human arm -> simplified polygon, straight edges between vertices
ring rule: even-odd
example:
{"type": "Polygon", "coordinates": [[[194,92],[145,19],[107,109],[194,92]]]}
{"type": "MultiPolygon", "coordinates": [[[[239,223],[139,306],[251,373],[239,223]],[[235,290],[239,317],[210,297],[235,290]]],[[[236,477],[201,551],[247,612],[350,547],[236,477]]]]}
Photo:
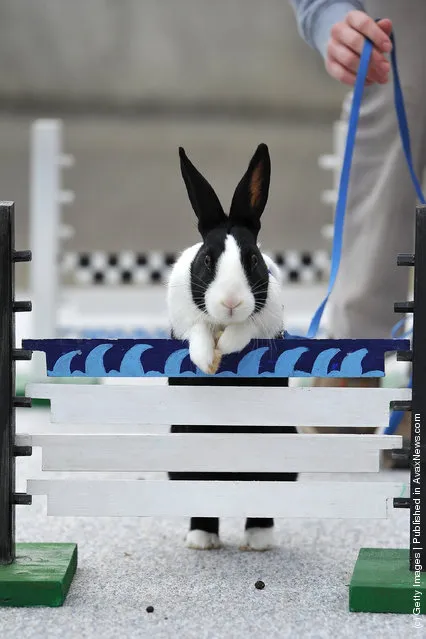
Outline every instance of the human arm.
{"type": "Polygon", "coordinates": [[[330,75],[344,84],[354,85],[361,54],[366,36],[372,40],[374,45],[368,75],[367,83],[387,83],[389,76],[390,66],[385,54],[390,52],[391,48],[390,35],[392,28],[392,23],[388,18],[376,22],[364,12],[362,3],[355,0],[344,2],[325,0],[290,0],[296,15],[300,33],[307,43],[321,53],[324,59],[326,68],[330,75]]]}

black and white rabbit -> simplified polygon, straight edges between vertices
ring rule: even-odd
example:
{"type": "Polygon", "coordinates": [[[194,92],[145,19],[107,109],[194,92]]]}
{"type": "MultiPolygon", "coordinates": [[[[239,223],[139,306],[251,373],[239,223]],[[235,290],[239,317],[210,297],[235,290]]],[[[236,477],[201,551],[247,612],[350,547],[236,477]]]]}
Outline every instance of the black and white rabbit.
{"type": "MultiPolygon", "coordinates": [[[[282,294],[279,269],[269,257],[260,252],[257,242],[261,217],[267,201],[270,181],[270,159],[267,145],[261,144],[257,149],[246,172],[235,190],[228,217],[224,211],[214,190],[188,159],[183,148],[179,149],[182,174],[193,209],[198,219],[198,228],[203,241],[183,251],[172,269],[168,284],[167,300],[172,336],[177,339],[188,340],[190,359],[205,373],[215,373],[222,355],[240,351],[253,339],[281,337],[284,329],[283,320],[282,294]]],[[[242,480],[265,481],[292,481],[298,478],[296,473],[169,473],[170,479],[238,481],[242,480]]],[[[200,549],[220,547],[218,518],[197,518],[192,518],[186,542],[189,547],[200,549]]],[[[288,386],[288,380],[269,378],[169,378],[170,385],[275,386],[288,386]]],[[[273,542],[273,519],[248,518],[246,522],[244,541],[241,548],[259,550],[270,548],[273,542]]],[[[172,432],[297,432],[293,427],[268,428],[256,427],[239,428],[208,426],[172,426],[172,432]]]]}

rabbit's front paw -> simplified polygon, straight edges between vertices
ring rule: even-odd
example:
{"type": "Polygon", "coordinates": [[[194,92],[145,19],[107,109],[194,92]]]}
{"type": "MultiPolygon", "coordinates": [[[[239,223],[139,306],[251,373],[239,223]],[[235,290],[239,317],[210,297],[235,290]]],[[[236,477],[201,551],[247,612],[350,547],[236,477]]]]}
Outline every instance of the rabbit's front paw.
{"type": "Polygon", "coordinates": [[[218,350],[223,354],[228,354],[240,351],[251,341],[252,337],[251,330],[247,327],[240,325],[231,325],[226,327],[219,339],[217,345],[218,350]]]}
{"type": "Polygon", "coordinates": [[[208,371],[209,374],[214,374],[219,370],[222,354],[219,349],[215,349],[214,352],[213,361],[208,371]]]}
{"type": "Polygon", "coordinates": [[[217,365],[215,354],[215,350],[213,345],[209,343],[205,343],[203,344],[198,341],[195,343],[190,345],[190,358],[193,363],[202,371],[207,374],[213,374],[215,364],[217,365]]]}

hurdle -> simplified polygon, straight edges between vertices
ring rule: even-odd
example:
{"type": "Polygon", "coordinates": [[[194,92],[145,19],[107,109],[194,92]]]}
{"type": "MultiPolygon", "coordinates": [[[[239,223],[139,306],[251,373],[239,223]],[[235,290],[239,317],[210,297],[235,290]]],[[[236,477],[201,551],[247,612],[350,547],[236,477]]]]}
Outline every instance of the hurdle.
{"type": "Polygon", "coordinates": [[[208,378],[189,359],[188,344],[177,340],[116,339],[56,339],[24,340],[21,349],[15,349],[13,329],[14,312],[31,309],[29,303],[14,301],[13,262],[29,260],[28,252],[14,252],[13,203],[0,203],[0,298],[1,302],[0,411],[0,600],[1,606],[63,605],[77,567],[76,544],[21,544],[15,542],[14,517],[15,505],[30,505],[33,495],[47,497],[47,515],[64,516],[122,517],[193,516],[357,519],[390,517],[393,508],[410,508],[410,539],[406,549],[360,549],[349,590],[349,610],[354,611],[412,613],[414,588],[426,595],[426,528],[421,515],[425,494],[425,446],[421,441],[421,423],[426,410],[424,340],[426,328],[426,207],[416,208],[416,254],[399,256],[398,264],[415,267],[415,301],[395,303],[395,311],[414,313],[413,347],[408,340],[314,340],[304,339],[256,340],[239,353],[225,356],[215,377],[235,378],[233,387],[193,384],[196,378],[208,378]],[[379,472],[381,450],[401,448],[400,436],[336,434],[161,433],[158,428],[166,424],[248,426],[302,425],[315,427],[378,428],[387,425],[390,410],[412,411],[411,485],[400,482],[379,481],[341,482],[253,482],[73,479],[80,472],[163,472],[167,471],[228,472],[379,472]],[[385,353],[398,352],[398,359],[413,363],[413,389],[368,388],[253,387],[238,386],[238,378],[264,379],[298,377],[384,377],[385,353]],[[14,362],[34,352],[45,353],[47,375],[51,378],[123,378],[123,385],[28,384],[25,399],[14,398],[14,362]],[[31,398],[50,399],[50,419],[62,430],[56,434],[15,434],[15,407],[31,405],[31,398]],[[42,447],[42,471],[71,472],[71,478],[27,478],[26,494],[15,493],[15,457],[31,454],[33,447],[42,447]],[[125,381],[129,377],[181,378],[182,385],[133,386],[125,381]]]}

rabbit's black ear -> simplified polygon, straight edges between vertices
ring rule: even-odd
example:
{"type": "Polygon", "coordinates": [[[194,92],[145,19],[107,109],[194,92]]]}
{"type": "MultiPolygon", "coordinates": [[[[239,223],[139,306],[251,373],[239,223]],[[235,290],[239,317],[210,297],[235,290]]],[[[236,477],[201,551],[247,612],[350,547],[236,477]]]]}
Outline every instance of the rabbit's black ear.
{"type": "Polygon", "coordinates": [[[180,147],[179,151],[181,170],[191,204],[198,219],[198,230],[204,238],[208,232],[227,221],[227,217],[225,214],[218,198],[212,187],[193,165],[186,155],[184,149],[180,147]]]}
{"type": "Polygon", "coordinates": [[[247,227],[257,235],[260,229],[260,218],[264,210],[268,198],[270,179],[271,166],[269,153],[267,145],[262,143],[258,147],[250,162],[248,169],[235,190],[231,206],[229,218],[232,223],[247,227]]]}

